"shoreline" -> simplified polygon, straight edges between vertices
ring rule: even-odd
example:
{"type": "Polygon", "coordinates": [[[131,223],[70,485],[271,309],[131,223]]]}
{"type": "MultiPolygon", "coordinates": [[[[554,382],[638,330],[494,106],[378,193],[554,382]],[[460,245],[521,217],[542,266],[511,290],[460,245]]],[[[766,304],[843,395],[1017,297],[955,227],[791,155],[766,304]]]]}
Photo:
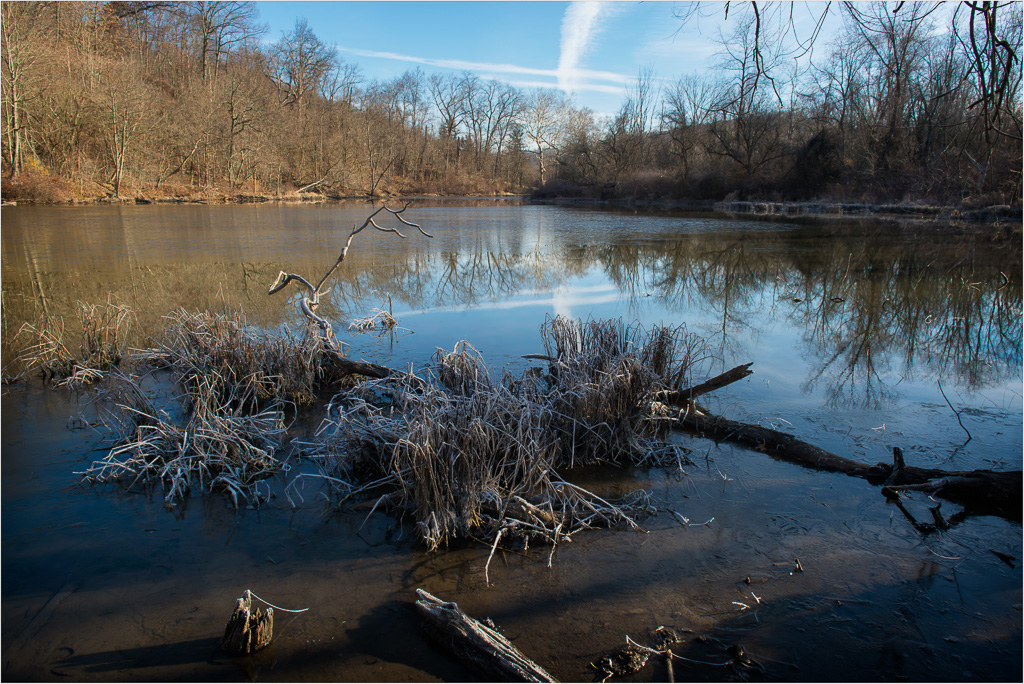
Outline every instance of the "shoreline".
{"type": "Polygon", "coordinates": [[[530,199],[532,203],[588,207],[604,207],[628,209],[649,209],[690,212],[704,212],[722,216],[780,220],[844,221],[853,220],[891,220],[942,223],[998,224],[1015,221],[1019,225],[1024,219],[1023,209],[1000,205],[976,208],[930,205],[900,204],[875,204],[829,201],[793,202],[781,201],[678,200],[658,200],[571,198],[530,199]]]}
{"type": "Polygon", "coordinates": [[[740,217],[766,220],[809,221],[891,220],[928,223],[1003,225],[1011,233],[1024,222],[1024,212],[1020,206],[996,205],[975,208],[907,203],[897,204],[880,204],[834,201],[765,201],[658,199],[621,199],[554,197],[536,198],[526,194],[390,194],[386,196],[346,195],[326,195],[314,193],[271,195],[241,193],[234,195],[178,195],[166,197],[149,197],[142,195],[121,198],[101,197],[60,201],[3,201],[1,206],[58,206],[178,204],[218,205],[275,203],[282,204],[321,204],[356,201],[360,202],[426,200],[519,200],[533,204],[599,208],[689,212],[711,214],[724,217],[740,217]]]}

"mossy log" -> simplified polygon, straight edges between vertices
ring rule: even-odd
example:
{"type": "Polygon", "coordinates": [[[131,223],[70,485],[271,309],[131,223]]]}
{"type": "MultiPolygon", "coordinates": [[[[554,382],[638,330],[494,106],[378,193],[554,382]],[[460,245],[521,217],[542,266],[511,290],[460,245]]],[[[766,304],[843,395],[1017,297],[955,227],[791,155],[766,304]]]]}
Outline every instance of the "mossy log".
{"type": "Polygon", "coordinates": [[[500,633],[462,612],[456,603],[443,601],[421,589],[417,589],[416,607],[421,616],[425,618],[424,629],[441,644],[447,648],[463,663],[483,675],[498,681],[543,682],[557,682],[554,678],[542,668],[524,655],[500,633]]]}
{"type": "Polygon", "coordinates": [[[266,611],[259,607],[253,608],[251,604],[251,593],[247,590],[243,596],[237,600],[231,617],[227,623],[221,645],[224,651],[231,655],[239,656],[251,654],[269,645],[273,635],[273,607],[267,607],[266,611]]]}

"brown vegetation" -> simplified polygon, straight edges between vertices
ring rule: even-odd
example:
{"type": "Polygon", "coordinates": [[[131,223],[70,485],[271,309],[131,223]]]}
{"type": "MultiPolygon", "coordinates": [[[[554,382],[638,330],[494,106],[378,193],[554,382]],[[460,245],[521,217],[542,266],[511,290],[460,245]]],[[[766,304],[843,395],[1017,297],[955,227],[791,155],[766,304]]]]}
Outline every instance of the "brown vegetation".
{"type": "Polygon", "coordinates": [[[916,201],[967,206],[1016,205],[1021,203],[1021,23],[1020,3],[969,3],[944,16],[939,3],[843,3],[820,13],[841,14],[845,25],[828,43],[813,33],[817,54],[798,63],[781,39],[794,32],[783,3],[750,3],[726,13],[719,63],[701,75],[684,75],[659,91],[654,73],[642,71],[615,116],[601,118],[555,89],[524,90],[468,72],[426,75],[417,69],[387,82],[365,80],[357,64],[343,62],[302,19],[275,43],[263,44],[256,3],[230,1],[211,3],[10,2],[2,7],[4,201],[147,200],[197,201],[430,194],[456,195],[517,193],[540,187],[538,194],[603,198],[822,200],[871,203],[916,201]]]}
{"type": "MultiPolygon", "coordinates": [[[[604,123],[588,116],[576,117],[564,130],[555,169],[537,195],[645,199],[664,198],[802,200],[814,199],[869,203],[919,201],[949,205],[985,206],[1021,203],[1022,133],[1021,84],[1022,24],[1020,3],[965,3],[949,17],[941,15],[942,3],[846,3],[830,12],[843,14],[844,26],[826,47],[815,31],[800,48],[787,52],[783,40],[796,33],[789,3],[751,3],[725,11],[731,33],[722,37],[717,69],[697,75],[683,75],[663,92],[660,114],[652,96],[653,75],[643,72],[616,117],[604,123]],[[792,71],[793,59],[814,42],[819,54],[801,71],[792,71]]],[[[823,3],[817,11],[823,20],[830,7],[823,3]]],[[[690,12],[704,11],[694,2],[690,12]]]]}
{"type": "MultiPolygon", "coordinates": [[[[396,194],[497,194],[523,191],[527,169],[524,148],[512,124],[522,106],[519,90],[466,73],[453,79],[447,101],[457,124],[435,134],[427,78],[417,69],[389,82],[366,82],[356,64],[345,63],[301,20],[278,41],[265,46],[256,3],[232,1],[209,3],[20,2],[3,4],[3,200],[50,202],[81,200],[203,200],[275,196],[384,196],[396,194]]],[[[437,102],[445,89],[430,89],[437,102]]]]}
{"type": "Polygon", "coordinates": [[[478,352],[463,341],[450,354],[440,350],[434,356],[428,384],[416,383],[408,376],[395,376],[366,383],[349,395],[337,397],[313,449],[327,479],[341,498],[387,487],[380,501],[414,515],[419,535],[431,549],[459,539],[485,539],[495,544],[503,537],[558,545],[582,529],[619,523],[635,525],[631,517],[648,509],[643,496],[615,505],[566,481],[561,474],[574,467],[602,463],[660,462],[680,466],[688,460],[682,449],[658,440],[667,424],[652,417],[657,399],[664,391],[681,388],[708,355],[703,341],[683,328],[625,326],[619,321],[579,321],[560,318],[548,319],[541,330],[550,363],[547,373],[534,370],[492,382],[478,352]]]}

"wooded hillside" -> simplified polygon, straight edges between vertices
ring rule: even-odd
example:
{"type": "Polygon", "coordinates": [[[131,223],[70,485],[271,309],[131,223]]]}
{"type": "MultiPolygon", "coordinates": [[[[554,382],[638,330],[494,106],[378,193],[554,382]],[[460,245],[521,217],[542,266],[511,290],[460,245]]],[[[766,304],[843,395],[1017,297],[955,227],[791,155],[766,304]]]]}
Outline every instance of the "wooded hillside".
{"type": "MultiPolygon", "coordinates": [[[[277,41],[267,41],[255,2],[4,2],[2,8],[3,199],[55,201],[94,197],[229,196],[314,192],[332,196],[430,193],[463,194],[536,191],[541,195],[653,198],[896,201],[978,205],[1021,204],[1021,4],[999,2],[939,3],[848,3],[822,6],[821,14],[841,15],[844,27],[830,39],[794,32],[788,3],[736,3],[723,25],[720,58],[712,71],[665,80],[642,68],[615,116],[600,117],[557,89],[523,89],[465,72],[426,75],[418,69],[389,81],[366,80],[357,64],[344,61],[303,19],[277,41]],[[804,53],[813,42],[813,59],[798,59],[792,39],[804,53]]],[[[325,11],[344,12],[344,4],[324,5],[325,11]]]]}

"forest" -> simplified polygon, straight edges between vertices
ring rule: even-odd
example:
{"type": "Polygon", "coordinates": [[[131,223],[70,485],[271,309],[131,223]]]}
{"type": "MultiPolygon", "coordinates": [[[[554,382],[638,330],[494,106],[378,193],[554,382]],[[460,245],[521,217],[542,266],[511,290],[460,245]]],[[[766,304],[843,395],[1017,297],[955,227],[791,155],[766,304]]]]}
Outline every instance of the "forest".
{"type": "Polygon", "coordinates": [[[960,3],[822,3],[815,30],[801,34],[794,28],[792,3],[745,3],[666,5],[667,18],[682,25],[706,11],[725,12],[714,68],[667,77],[641,67],[615,115],[601,117],[559,89],[521,88],[471,73],[409,71],[391,80],[369,80],[301,19],[275,41],[260,20],[258,2],[5,2],[2,6],[2,190],[4,202],[62,202],[84,200],[245,199],[301,194],[318,197],[523,194],[611,199],[746,199],[924,203],[965,206],[1020,205],[1022,193],[1022,3],[973,1],[960,3]],[[820,30],[826,18],[839,16],[842,28],[827,37],[820,30]]]}

